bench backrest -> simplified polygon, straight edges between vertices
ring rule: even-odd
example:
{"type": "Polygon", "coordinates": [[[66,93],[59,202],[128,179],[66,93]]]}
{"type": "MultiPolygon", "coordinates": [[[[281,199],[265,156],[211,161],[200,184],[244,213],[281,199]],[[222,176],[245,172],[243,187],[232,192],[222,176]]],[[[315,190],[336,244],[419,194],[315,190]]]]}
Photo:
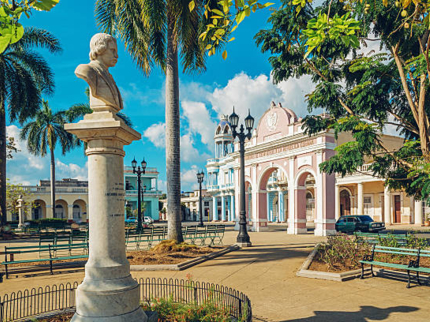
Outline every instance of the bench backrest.
{"type": "Polygon", "coordinates": [[[418,249],[402,248],[392,247],[382,246],[376,245],[374,248],[374,252],[379,253],[392,254],[406,256],[417,256],[419,251],[418,249]]]}

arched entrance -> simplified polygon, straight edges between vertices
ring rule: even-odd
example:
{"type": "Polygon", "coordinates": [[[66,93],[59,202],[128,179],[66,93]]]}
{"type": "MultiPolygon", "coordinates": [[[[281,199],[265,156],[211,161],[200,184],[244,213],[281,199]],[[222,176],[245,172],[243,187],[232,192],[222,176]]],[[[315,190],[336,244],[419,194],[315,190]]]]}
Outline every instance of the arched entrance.
{"type": "Polygon", "coordinates": [[[66,201],[64,200],[58,200],[56,201],[55,212],[55,218],[66,219],[68,218],[68,205],[66,201]]]}
{"type": "Polygon", "coordinates": [[[87,217],[87,209],[85,201],[81,199],[77,199],[79,200],[75,200],[73,204],[73,212],[72,216],[74,222],[86,221],[87,217]]]}
{"type": "Polygon", "coordinates": [[[33,206],[31,210],[31,219],[34,220],[38,220],[44,218],[46,218],[46,203],[42,200],[38,199],[33,202],[33,206]]]}
{"type": "Polygon", "coordinates": [[[351,196],[348,190],[345,189],[340,192],[340,215],[342,216],[351,214],[351,196]]]}
{"type": "Polygon", "coordinates": [[[284,222],[287,217],[287,204],[286,204],[288,184],[287,177],[283,169],[279,167],[270,167],[264,172],[259,181],[258,204],[258,211],[257,216],[260,227],[266,227],[268,222],[284,222]]]}

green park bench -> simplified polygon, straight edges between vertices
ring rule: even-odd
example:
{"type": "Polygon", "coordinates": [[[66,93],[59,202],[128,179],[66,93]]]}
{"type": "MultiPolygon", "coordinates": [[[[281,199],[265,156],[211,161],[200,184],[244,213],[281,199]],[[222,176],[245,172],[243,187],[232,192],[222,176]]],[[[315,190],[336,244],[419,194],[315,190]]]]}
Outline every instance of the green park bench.
{"type": "Polygon", "coordinates": [[[224,236],[225,230],[225,225],[208,225],[207,228],[207,232],[206,237],[210,240],[209,244],[210,246],[215,245],[223,245],[222,241],[224,236]]]}
{"type": "Polygon", "coordinates": [[[419,278],[419,273],[430,273],[430,268],[420,266],[420,257],[430,257],[430,251],[428,250],[401,248],[381,246],[373,244],[372,251],[370,255],[365,255],[361,261],[360,259],[361,267],[361,279],[365,278],[364,277],[364,265],[370,265],[371,269],[371,275],[375,277],[373,270],[373,266],[378,266],[390,268],[396,270],[403,270],[407,271],[408,279],[407,288],[410,288],[410,272],[416,272],[416,279],[418,284],[421,285],[419,278]],[[399,258],[403,258],[405,257],[409,259],[409,264],[401,264],[388,262],[388,260],[379,260],[375,259],[375,254],[393,255],[399,258]]]}
{"type": "Polygon", "coordinates": [[[136,250],[140,250],[142,245],[146,245],[146,249],[148,246],[152,237],[152,229],[150,228],[143,228],[143,229],[141,233],[136,233],[135,229],[126,231],[126,247],[131,246],[136,250]]]}
{"type": "MultiPolygon", "coordinates": [[[[53,262],[60,260],[68,260],[73,259],[88,258],[88,243],[82,243],[80,244],[45,245],[27,246],[23,246],[5,247],[4,251],[5,259],[1,264],[4,265],[6,278],[8,278],[9,272],[8,266],[15,264],[44,262],[49,261],[49,269],[51,274],[53,274],[53,262]],[[39,254],[37,257],[17,259],[15,258],[22,254],[39,254]]],[[[45,267],[41,266],[36,269],[41,270],[45,269],[45,267]]],[[[20,267],[17,267],[16,272],[20,271],[20,267]]]]}
{"type": "Polygon", "coordinates": [[[407,242],[408,235],[406,234],[377,233],[359,232],[354,232],[355,240],[358,242],[366,242],[370,244],[379,244],[381,240],[388,239],[392,238],[396,240],[398,244],[403,245],[405,245],[407,242]]]}

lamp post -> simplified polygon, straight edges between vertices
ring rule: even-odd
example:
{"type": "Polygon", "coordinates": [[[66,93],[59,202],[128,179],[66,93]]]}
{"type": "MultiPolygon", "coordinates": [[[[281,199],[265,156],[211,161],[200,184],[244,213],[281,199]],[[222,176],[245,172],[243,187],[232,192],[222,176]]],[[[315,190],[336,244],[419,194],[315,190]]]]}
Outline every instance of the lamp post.
{"type": "Polygon", "coordinates": [[[147,187],[148,186],[144,185],[142,191],[142,198],[143,212],[142,216],[143,220],[144,223],[145,214],[146,206],[145,208],[144,198],[144,194],[146,191],[147,187]]]}
{"type": "Polygon", "coordinates": [[[143,159],[141,163],[141,167],[137,165],[137,160],[136,162],[135,157],[132,162],[133,174],[137,174],[138,188],[138,215],[137,232],[141,232],[142,230],[141,201],[141,193],[140,195],[141,187],[141,175],[146,173],[145,172],[147,164],[145,160],[143,159]],[[136,167],[137,166],[137,170],[136,167]]]}
{"type": "Polygon", "coordinates": [[[230,115],[229,120],[232,130],[233,139],[234,138],[238,137],[240,145],[240,210],[239,229],[239,233],[237,237],[237,244],[240,246],[251,246],[250,238],[247,232],[247,226],[245,204],[245,145],[245,139],[250,139],[252,136],[252,131],[254,123],[254,118],[250,114],[250,110],[248,116],[244,119],[245,125],[245,129],[243,124],[240,125],[240,131],[238,132],[236,131],[239,121],[239,117],[234,111],[234,106],[233,108],[233,113],[230,115]],[[246,127],[247,133],[244,132],[246,127]]]}
{"type": "Polygon", "coordinates": [[[199,226],[203,227],[204,226],[203,221],[202,202],[202,184],[204,177],[204,172],[202,171],[197,173],[197,177],[199,185],[199,209],[200,221],[199,226]]]}

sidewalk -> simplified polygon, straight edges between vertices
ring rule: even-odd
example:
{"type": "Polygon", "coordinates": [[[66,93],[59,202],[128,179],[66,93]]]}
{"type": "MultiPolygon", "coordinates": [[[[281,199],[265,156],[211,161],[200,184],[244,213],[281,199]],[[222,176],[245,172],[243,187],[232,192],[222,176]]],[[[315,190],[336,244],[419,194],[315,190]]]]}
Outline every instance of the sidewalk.
{"type": "MultiPolygon", "coordinates": [[[[288,235],[280,226],[271,226],[271,232],[257,233],[249,233],[254,246],[230,253],[180,272],[169,271],[149,272],[133,272],[133,277],[138,278],[153,277],[186,279],[189,273],[194,280],[218,283],[242,291],[251,299],[255,321],[383,321],[428,321],[430,314],[430,286],[422,286],[406,289],[406,283],[391,279],[378,277],[361,280],[357,279],[343,283],[295,277],[296,272],[316,242],[324,240],[324,237],[316,237],[310,234],[297,236],[288,235]]],[[[83,269],[78,273],[56,274],[52,276],[48,275],[26,278],[9,279],[0,284],[0,295],[28,288],[82,280],[84,276],[83,269]]],[[[228,230],[225,235],[224,244],[233,244],[238,232],[228,230]]]]}

